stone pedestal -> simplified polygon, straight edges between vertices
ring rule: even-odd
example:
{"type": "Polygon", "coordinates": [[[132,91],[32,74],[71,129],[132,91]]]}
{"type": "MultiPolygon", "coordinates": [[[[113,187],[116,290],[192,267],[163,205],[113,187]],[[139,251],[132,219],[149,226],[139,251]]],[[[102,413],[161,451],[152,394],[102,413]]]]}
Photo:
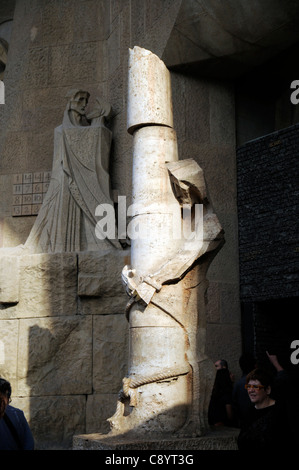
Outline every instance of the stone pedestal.
{"type": "Polygon", "coordinates": [[[94,433],[96,434],[79,435],[73,437],[73,450],[113,450],[117,451],[134,450],[146,451],[151,450],[188,450],[192,451],[203,450],[238,450],[237,443],[237,437],[239,433],[239,429],[233,428],[220,428],[210,431],[204,436],[195,438],[163,439],[139,439],[135,438],[131,440],[129,438],[118,436],[112,437],[109,435],[94,433]]]}

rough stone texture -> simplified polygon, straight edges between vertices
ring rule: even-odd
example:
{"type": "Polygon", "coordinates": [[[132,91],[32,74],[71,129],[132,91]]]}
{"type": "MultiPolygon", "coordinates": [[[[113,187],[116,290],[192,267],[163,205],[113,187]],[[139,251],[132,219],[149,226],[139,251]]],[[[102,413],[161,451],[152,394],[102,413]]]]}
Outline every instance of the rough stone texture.
{"type": "Polygon", "coordinates": [[[124,311],[128,297],[124,293],[124,289],[121,282],[120,274],[125,264],[129,263],[130,255],[130,250],[111,250],[113,251],[87,253],[87,252],[78,253],[78,284],[79,306],[78,304],[79,313],[88,314],[116,314],[124,311]]]}
{"type": "MultiPolygon", "coordinates": [[[[11,383],[13,390],[13,404],[21,406],[29,420],[34,436],[37,448],[70,448],[74,432],[108,431],[107,419],[113,412],[117,392],[127,365],[128,352],[127,335],[127,321],[123,312],[127,299],[124,289],[119,288],[124,262],[128,261],[129,250],[117,254],[109,252],[101,252],[41,254],[9,257],[9,268],[17,267],[14,279],[16,290],[8,279],[3,284],[3,275],[0,309],[0,375],[7,378],[11,383]],[[12,293],[18,293],[18,299],[12,302],[12,293]],[[82,279],[87,274],[89,278],[82,279]]],[[[3,257],[0,261],[6,263],[8,257],[3,257]]]]}
{"type": "Polygon", "coordinates": [[[159,440],[145,439],[135,439],[133,441],[125,437],[111,437],[100,434],[93,434],[82,436],[78,435],[73,437],[73,449],[78,450],[163,450],[237,450],[237,438],[239,430],[226,428],[221,430],[211,431],[205,436],[197,438],[181,439],[163,439],[159,440]]]}
{"type": "Polygon", "coordinates": [[[44,450],[64,450],[70,448],[74,432],[82,432],[85,428],[86,400],[86,395],[68,395],[64,396],[51,396],[31,397],[29,400],[28,397],[13,397],[12,406],[20,407],[23,410],[29,422],[34,436],[36,449],[44,450]]]}
{"type": "Polygon", "coordinates": [[[118,393],[122,378],[126,372],[128,357],[128,324],[124,314],[117,315],[105,315],[95,316],[93,320],[93,333],[94,337],[93,342],[93,388],[96,393],[118,393]]]}
{"type": "Polygon", "coordinates": [[[256,2],[254,7],[239,0],[232,1],[227,4],[220,2],[184,0],[181,4],[181,8],[162,57],[167,66],[173,66],[184,71],[201,73],[230,78],[245,72],[253,64],[259,64],[262,56],[265,59],[275,56],[278,50],[284,50],[285,43],[294,44],[298,39],[298,32],[294,33],[294,27],[298,20],[299,11],[296,2],[290,2],[286,5],[277,0],[272,0],[270,13],[266,3],[256,2]]]}
{"type": "Polygon", "coordinates": [[[179,160],[176,135],[172,127],[172,108],[170,75],[164,64],[150,51],[135,47],[130,52],[128,90],[128,132],[133,134],[133,189],[132,198],[134,205],[132,223],[139,228],[131,236],[131,264],[123,269],[122,276],[131,299],[125,312],[130,325],[130,343],[129,366],[117,403],[116,411],[110,419],[112,436],[127,433],[138,437],[150,434],[152,438],[169,435],[191,437],[205,434],[207,427],[208,401],[212,390],[215,369],[212,362],[205,354],[205,341],[206,333],[204,290],[207,284],[205,277],[209,265],[224,243],[223,231],[208,199],[203,173],[198,164],[192,159],[179,160]],[[189,209],[189,219],[182,214],[189,209]],[[162,84],[161,89],[156,89],[156,83],[162,84]],[[193,211],[193,226],[191,229],[191,215],[193,211]],[[184,229],[189,222],[188,233],[184,229]]]}
{"type": "Polygon", "coordinates": [[[214,324],[208,323],[207,328],[207,339],[208,337],[206,352],[207,354],[212,355],[213,351],[217,350],[219,358],[225,358],[229,364],[233,363],[234,359],[238,355],[241,348],[240,325],[233,325],[230,323],[214,324]]]}
{"type": "Polygon", "coordinates": [[[19,301],[19,259],[15,257],[11,256],[4,256],[0,258],[0,301],[3,303],[13,303],[19,301]]]}
{"type": "Polygon", "coordinates": [[[130,91],[128,95],[127,127],[128,132],[132,134],[135,128],[151,125],[157,125],[173,127],[172,99],[171,92],[170,74],[163,63],[157,56],[146,50],[140,47],[136,47],[130,51],[128,70],[129,68],[128,86],[130,91]],[[151,78],[151,85],[149,86],[148,79],[149,75],[151,78]]]}
{"type": "Polygon", "coordinates": [[[92,317],[72,316],[74,317],[63,317],[32,319],[24,319],[20,321],[19,330],[19,343],[23,353],[18,362],[18,386],[17,393],[22,396],[31,396],[86,394],[91,393],[92,389],[92,317]]]}
{"type": "Polygon", "coordinates": [[[20,278],[19,303],[17,307],[18,315],[20,317],[68,315],[74,315],[77,310],[76,294],[77,282],[77,258],[75,253],[68,253],[66,254],[59,253],[55,254],[47,254],[25,255],[20,258],[20,278]]]}
{"type": "Polygon", "coordinates": [[[94,393],[93,395],[89,395],[87,399],[86,412],[86,432],[89,433],[99,432],[102,433],[108,433],[110,429],[108,419],[113,413],[115,409],[115,403],[117,399],[117,394],[107,393],[94,393]]]}
{"type": "Polygon", "coordinates": [[[15,391],[17,384],[17,378],[18,356],[18,333],[19,325],[18,321],[12,320],[5,320],[1,319],[0,326],[1,324],[0,355],[0,364],[1,376],[10,378],[11,385],[15,391]]]}
{"type": "MultiPolygon", "coordinates": [[[[113,208],[113,202],[110,196],[109,160],[112,138],[112,131],[106,127],[106,121],[111,112],[111,106],[99,97],[94,109],[86,117],[85,110],[90,95],[88,91],[79,89],[71,89],[66,95],[68,102],[63,117],[62,124],[54,129],[54,147],[51,179],[36,220],[24,246],[32,253],[48,253],[82,251],[94,251],[111,247],[121,248],[120,244],[115,233],[107,238],[97,222],[96,216],[98,207],[102,205],[113,208]]],[[[110,218],[110,223],[115,229],[115,222],[111,213],[110,218]]]]}
{"type": "Polygon", "coordinates": [[[240,260],[241,292],[241,299],[246,302],[298,296],[298,235],[295,231],[294,221],[297,217],[297,191],[298,183],[297,179],[299,130],[298,124],[249,142],[238,148],[237,154],[238,162],[238,196],[240,260]]]}

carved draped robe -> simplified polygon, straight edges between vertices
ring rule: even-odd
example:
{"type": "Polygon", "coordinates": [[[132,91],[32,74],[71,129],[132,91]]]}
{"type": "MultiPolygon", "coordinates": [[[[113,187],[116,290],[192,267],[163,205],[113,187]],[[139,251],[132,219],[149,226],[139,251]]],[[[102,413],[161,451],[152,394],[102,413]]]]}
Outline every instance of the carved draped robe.
{"type": "Polygon", "coordinates": [[[95,211],[97,206],[104,203],[113,205],[109,192],[109,176],[108,171],[111,140],[111,131],[102,125],[76,126],[72,124],[66,110],[62,125],[56,128],[54,134],[54,154],[51,181],[43,203],[25,246],[35,252],[93,251],[100,249],[107,249],[113,247],[120,248],[119,240],[98,239],[95,233],[96,223],[95,211]]]}

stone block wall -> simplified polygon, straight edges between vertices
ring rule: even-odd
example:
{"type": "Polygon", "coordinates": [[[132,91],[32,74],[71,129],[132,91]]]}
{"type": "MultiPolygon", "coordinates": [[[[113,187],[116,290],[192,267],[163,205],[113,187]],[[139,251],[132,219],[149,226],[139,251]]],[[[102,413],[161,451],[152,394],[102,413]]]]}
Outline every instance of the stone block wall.
{"type": "Polygon", "coordinates": [[[299,125],[297,124],[254,140],[238,148],[237,154],[238,162],[238,200],[239,222],[241,298],[245,303],[298,296],[298,235],[295,229],[295,222],[297,214],[297,179],[299,132],[299,125]]]}
{"type": "Polygon", "coordinates": [[[13,286],[10,277],[1,279],[0,306],[0,374],[11,382],[13,390],[13,406],[22,407],[29,421],[35,438],[37,448],[68,448],[71,444],[73,434],[85,432],[109,431],[107,420],[114,412],[122,378],[126,373],[128,350],[128,327],[124,313],[127,297],[119,281],[122,268],[128,261],[129,252],[112,252],[61,253],[1,257],[3,271],[15,265],[13,286]]]}

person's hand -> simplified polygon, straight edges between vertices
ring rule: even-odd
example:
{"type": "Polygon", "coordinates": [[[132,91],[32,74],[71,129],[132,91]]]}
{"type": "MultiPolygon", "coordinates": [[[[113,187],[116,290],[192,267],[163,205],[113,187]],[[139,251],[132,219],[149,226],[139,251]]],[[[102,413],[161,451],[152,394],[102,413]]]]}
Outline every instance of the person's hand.
{"type": "Polygon", "coordinates": [[[266,353],[270,361],[277,371],[279,371],[283,370],[283,369],[278,360],[276,355],[270,354],[269,354],[267,350],[266,353]]]}

